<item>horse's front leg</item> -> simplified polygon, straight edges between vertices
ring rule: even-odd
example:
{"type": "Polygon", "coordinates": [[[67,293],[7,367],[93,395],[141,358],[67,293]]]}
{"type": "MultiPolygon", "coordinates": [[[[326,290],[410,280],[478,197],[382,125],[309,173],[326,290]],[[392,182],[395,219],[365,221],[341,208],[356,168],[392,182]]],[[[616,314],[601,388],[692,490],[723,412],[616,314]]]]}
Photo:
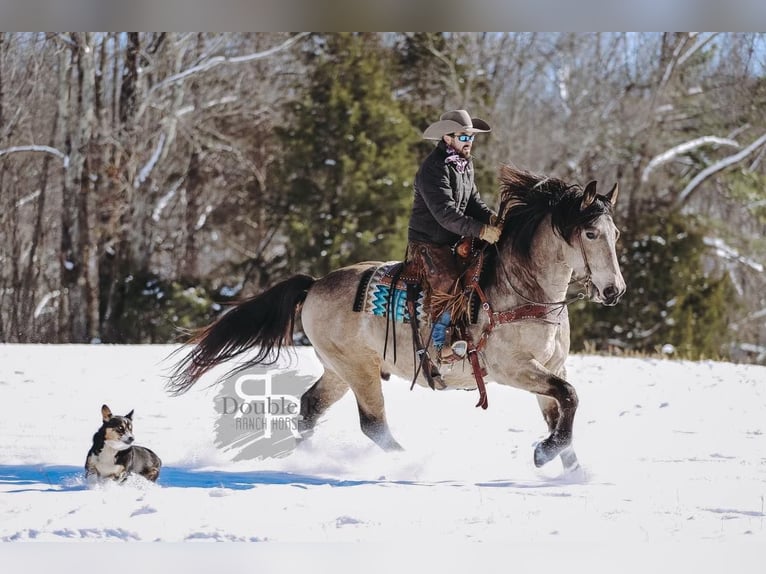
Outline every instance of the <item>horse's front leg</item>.
{"type": "Polygon", "coordinates": [[[538,444],[534,452],[534,462],[537,467],[543,466],[565,451],[571,448],[574,419],[578,404],[578,398],[574,387],[562,378],[550,373],[535,360],[531,366],[534,373],[531,378],[541,381],[528,390],[547,400],[549,405],[553,402],[556,408],[555,413],[550,406],[544,413],[550,429],[550,435],[538,444]]]}
{"type": "Polygon", "coordinates": [[[549,436],[537,445],[534,452],[534,462],[537,467],[542,466],[561,454],[566,468],[576,464],[576,458],[571,450],[573,424],[578,404],[578,398],[574,387],[561,377],[550,371],[534,358],[530,357],[519,362],[513,362],[504,369],[506,376],[497,380],[536,394],[550,432],[549,436]]]}
{"type": "MultiPolygon", "coordinates": [[[[552,436],[558,426],[559,416],[559,408],[558,404],[555,400],[543,395],[537,395],[538,402],[544,418],[548,426],[548,429],[552,436]]],[[[579,462],[573,447],[570,442],[570,446],[561,451],[560,454],[564,470],[568,472],[574,471],[580,467],[579,462]]]]}

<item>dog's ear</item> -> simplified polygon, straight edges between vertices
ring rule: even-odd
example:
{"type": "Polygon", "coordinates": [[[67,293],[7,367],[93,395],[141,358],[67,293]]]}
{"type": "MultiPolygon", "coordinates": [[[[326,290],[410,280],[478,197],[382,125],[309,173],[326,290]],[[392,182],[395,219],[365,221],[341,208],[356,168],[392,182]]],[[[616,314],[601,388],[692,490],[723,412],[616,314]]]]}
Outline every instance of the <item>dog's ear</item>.
{"type": "Polygon", "coordinates": [[[132,420],[133,415],[134,411],[135,410],[131,410],[126,416],[125,414],[125,418],[132,420]]]}
{"type": "Polygon", "coordinates": [[[112,418],[112,413],[108,406],[104,404],[101,409],[102,417],[103,421],[106,422],[112,418]]]}

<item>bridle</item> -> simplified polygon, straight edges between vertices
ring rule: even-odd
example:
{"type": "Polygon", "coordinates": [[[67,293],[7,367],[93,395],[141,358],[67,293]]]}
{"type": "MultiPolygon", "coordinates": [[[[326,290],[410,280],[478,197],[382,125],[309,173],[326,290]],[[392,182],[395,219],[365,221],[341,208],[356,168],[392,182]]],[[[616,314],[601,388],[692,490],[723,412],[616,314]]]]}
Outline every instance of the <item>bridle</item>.
{"type": "Polygon", "coordinates": [[[563,310],[574,302],[585,299],[591,283],[591,272],[589,263],[582,243],[582,239],[578,237],[586,271],[585,277],[570,281],[570,285],[574,283],[582,283],[584,288],[574,296],[558,301],[539,301],[526,296],[516,287],[498,252],[497,255],[507,283],[512,290],[524,303],[509,310],[503,311],[494,311],[490,302],[479,281],[479,274],[483,262],[484,252],[480,252],[479,256],[481,260],[478,265],[472,266],[474,271],[468,282],[467,289],[475,291],[481,304],[481,308],[487,316],[488,322],[482,331],[479,341],[476,346],[477,351],[482,351],[491,333],[497,326],[523,320],[534,319],[556,325],[560,324],[563,310]]]}
{"type": "MultiPolygon", "coordinates": [[[[569,285],[577,283],[582,283],[584,289],[573,296],[557,302],[549,302],[537,301],[526,296],[515,286],[511,276],[504,264],[497,245],[487,245],[486,248],[495,248],[497,259],[505,277],[506,282],[514,293],[527,304],[531,305],[551,307],[560,310],[569,305],[577,301],[587,298],[587,294],[590,290],[592,281],[592,271],[583,244],[581,235],[579,233],[577,238],[583,260],[585,267],[585,276],[571,279],[569,285]]],[[[504,229],[505,218],[513,205],[513,201],[508,200],[500,209],[500,215],[497,220],[497,225],[504,229]]],[[[478,279],[476,283],[478,286],[478,279]]]]}
{"type": "MultiPolygon", "coordinates": [[[[555,325],[561,324],[563,313],[567,306],[574,302],[585,298],[591,282],[591,269],[582,242],[582,238],[577,236],[586,270],[586,277],[569,283],[584,281],[586,292],[580,292],[575,296],[556,302],[546,302],[536,301],[522,294],[513,283],[498,251],[497,256],[509,287],[526,303],[505,311],[494,311],[479,281],[479,277],[483,264],[486,249],[491,246],[487,245],[478,253],[476,261],[469,268],[472,272],[466,287],[466,292],[474,291],[478,296],[482,307],[488,318],[487,324],[482,330],[478,341],[475,345],[468,330],[464,329],[462,335],[470,346],[467,357],[470,362],[479,393],[479,400],[476,406],[486,409],[488,405],[486,386],[483,379],[485,373],[480,366],[478,355],[482,352],[493,330],[498,326],[522,320],[536,320],[555,325]]],[[[503,223],[499,217],[498,222],[503,223]]],[[[494,249],[498,249],[495,244],[494,249]]]]}

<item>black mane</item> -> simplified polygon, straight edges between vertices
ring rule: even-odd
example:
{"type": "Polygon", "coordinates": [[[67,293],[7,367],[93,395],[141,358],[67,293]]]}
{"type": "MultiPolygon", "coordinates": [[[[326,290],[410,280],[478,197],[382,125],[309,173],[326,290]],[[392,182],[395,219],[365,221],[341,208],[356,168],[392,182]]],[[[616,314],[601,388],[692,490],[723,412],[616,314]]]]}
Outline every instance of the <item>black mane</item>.
{"type": "Polygon", "coordinates": [[[500,170],[500,214],[505,213],[502,235],[497,245],[499,249],[490,249],[486,268],[488,272],[482,283],[486,285],[495,283],[496,279],[495,269],[497,253],[510,250],[522,265],[530,264],[532,243],[534,237],[540,225],[550,213],[553,231],[571,245],[575,231],[589,226],[601,215],[612,213],[612,204],[601,194],[585,210],[581,210],[581,205],[584,194],[583,188],[578,184],[569,184],[557,178],[542,176],[506,165],[500,170]]]}

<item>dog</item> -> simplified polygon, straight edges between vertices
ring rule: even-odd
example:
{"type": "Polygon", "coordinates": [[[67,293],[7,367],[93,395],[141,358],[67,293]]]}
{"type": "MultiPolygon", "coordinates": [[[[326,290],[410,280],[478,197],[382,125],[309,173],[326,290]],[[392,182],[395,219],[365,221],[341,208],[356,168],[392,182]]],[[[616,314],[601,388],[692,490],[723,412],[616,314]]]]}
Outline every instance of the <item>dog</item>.
{"type": "Polygon", "coordinates": [[[101,427],[93,436],[93,444],[88,453],[85,464],[86,477],[89,481],[100,479],[110,479],[120,482],[125,481],[130,474],[138,474],[151,481],[155,482],[159,476],[161,467],[161,460],[154,452],[147,448],[134,445],[134,437],[132,431],[132,425],[133,409],[126,416],[114,416],[108,406],[104,404],[101,409],[103,422],[101,427]]]}

